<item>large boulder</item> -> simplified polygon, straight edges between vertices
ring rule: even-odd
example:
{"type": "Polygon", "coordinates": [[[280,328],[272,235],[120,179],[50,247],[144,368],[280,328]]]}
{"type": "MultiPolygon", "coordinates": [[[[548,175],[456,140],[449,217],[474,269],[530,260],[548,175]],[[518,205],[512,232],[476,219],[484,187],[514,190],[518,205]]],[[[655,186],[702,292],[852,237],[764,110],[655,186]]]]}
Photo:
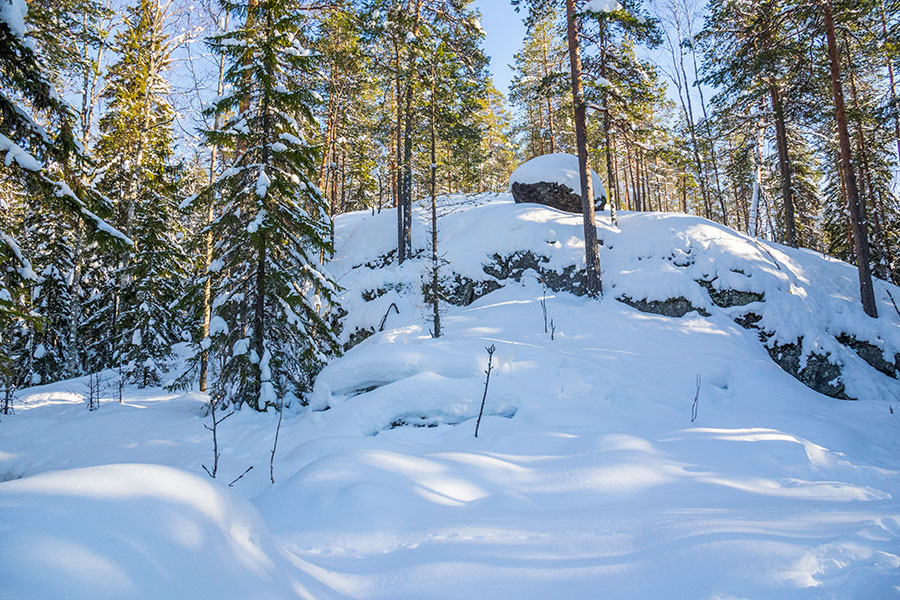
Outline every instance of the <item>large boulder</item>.
{"type": "MultiPolygon", "coordinates": [[[[519,166],[512,174],[510,180],[510,189],[516,203],[535,203],[574,213],[582,213],[581,190],[578,159],[575,155],[558,153],[539,156],[532,159],[519,166]]],[[[596,210],[601,210],[606,202],[606,193],[598,174],[591,169],[592,183],[596,210]]]]}

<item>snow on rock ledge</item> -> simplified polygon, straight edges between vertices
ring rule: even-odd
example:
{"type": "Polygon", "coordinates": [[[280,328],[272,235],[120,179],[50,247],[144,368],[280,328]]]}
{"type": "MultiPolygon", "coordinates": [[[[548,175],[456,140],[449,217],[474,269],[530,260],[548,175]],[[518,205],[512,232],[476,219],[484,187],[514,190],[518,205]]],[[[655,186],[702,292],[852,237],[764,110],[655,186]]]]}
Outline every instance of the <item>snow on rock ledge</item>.
{"type": "MultiPolygon", "coordinates": [[[[519,166],[512,174],[510,180],[510,189],[516,203],[535,203],[570,212],[581,213],[581,190],[578,157],[568,154],[558,153],[539,156],[532,159],[519,166]]],[[[606,194],[598,174],[592,168],[591,173],[596,209],[601,209],[605,201],[606,194]]]]}
{"type": "Polygon", "coordinates": [[[117,464],[52,472],[0,484],[0,596],[8,600],[135,598],[296,598],[303,586],[290,575],[296,572],[281,554],[254,506],[219,483],[179,470],[158,465],[117,464]]]}
{"type": "MultiPolygon", "coordinates": [[[[619,212],[619,228],[598,219],[605,302],[625,303],[643,313],[688,319],[684,335],[696,335],[694,317],[702,317],[711,327],[726,328],[728,336],[738,335],[758,353],[761,345],[774,364],[810,388],[831,397],[861,399],[894,398],[900,389],[900,324],[887,293],[900,297],[900,288],[875,280],[880,319],[867,318],[859,305],[857,272],[853,266],[808,250],[790,248],[758,240],[698,217],[678,214],[619,212]]],[[[505,293],[509,302],[534,302],[549,290],[578,296],[578,277],[584,265],[582,217],[531,204],[514,204],[508,194],[440,198],[448,213],[441,218],[439,247],[446,261],[440,283],[444,305],[473,312],[496,302],[505,293]]],[[[389,257],[396,240],[394,213],[388,210],[376,215],[355,212],[336,219],[337,253],[329,266],[346,291],[341,300],[349,315],[343,322],[347,349],[371,335],[366,344],[377,344],[427,325],[424,304],[429,298],[430,264],[421,252],[398,268],[389,257]]],[[[321,384],[331,381],[332,369],[322,372],[313,404],[322,409],[347,398],[344,388],[360,393],[368,387],[392,383],[412,374],[377,382],[346,380],[345,371],[334,367],[335,389],[328,391],[321,384]]],[[[413,248],[426,249],[428,224],[419,216],[413,227],[413,248]]],[[[483,368],[473,368],[465,375],[474,382],[483,381],[483,368]]],[[[638,319],[637,331],[652,326],[638,319]]],[[[455,377],[438,368],[437,374],[455,377]]]]}

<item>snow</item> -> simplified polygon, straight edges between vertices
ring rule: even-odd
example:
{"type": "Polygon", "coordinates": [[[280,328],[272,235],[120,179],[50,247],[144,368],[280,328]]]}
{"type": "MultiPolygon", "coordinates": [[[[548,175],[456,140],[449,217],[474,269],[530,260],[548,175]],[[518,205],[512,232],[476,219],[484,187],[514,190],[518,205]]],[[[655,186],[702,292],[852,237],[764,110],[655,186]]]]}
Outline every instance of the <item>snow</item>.
{"type": "MultiPolygon", "coordinates": [[[[219,425],[219,481],[212,481],[201,469],[213,459],[204,395],[125,386],[125,403],[116,402],[115,372],[107,370],[100,410],[85,410],[86,378],[20,390],[15,413],[0,420],[0,598],[218,598],[422,599],[557,598],[613,598],[896,598],[900,576],[900,381],[874,371],[833,339],[842,330],[878,342],[887,354],[900,349],[900,321],[885,294],[900,289],[876,280],[880,319],[862,314],[853,267],[820,254],[759,242],[702,218],[671,214],[619,212],[619,227],[599,224],[605,295],[601,301],[546,290],[531,273],[461,308],[442,304],[444,337],[433,339],[420,290],[430,262],[422,257],[370,268],[396,244],[395,212],[341,214],[335,219],[336,249],[329,268],[344,291],[345,340],[356,327],[377,331],[321,372],[307,408],[295,402],[283,418],[272,486],[267,469],[278,415],[241,410],[219,425]],[[837,401],[812,391],[775,365],[755,333],[734,323],[739,309],[757,311],[766,327],[835,351],[857,402],[837,401]],[[664,299],[678,293],[709,313],[675,318],[643,313],[615,299],[625,293],[635,298],[664,299]],[[713,279],[713,286],[765,293],[765,300],[745,307],[718,308],[695,279],[713,279]],[[496,351],[479,438],[473,438],[490,344],[496,351]],[[541,299],[556,327],[553,340],[543,330],[541,299]],[[690,419],[700,374],[697,420],[690,419]],[[250,466],[255,467],[230,489],[226,485],[250,466]]],[[[546,256],[549,270],[583,264],[582,217],[535,205],[515,205],[507,194],[442,198],[439,247],[450,271],[483,281],[493,256],[524,249],[546,256]]],[[[427,249],[426,213],[415,210],[413,248],[427,249]]],[[[259,358],[264,381],[269,356],[259,358]]]]}
{"type": "MultiPolygon", "coordinates": [[[[568,187],[577,195],[581,195],[581,188],[578,158],[573,155],[561,153],[538,156],[520,165],[512,174],[510,178],[510,190],[513,183],[528,184],[543,182],[554,182],[568,187]]],[[[606,194],[601,179],[595,171],[591,169],[592,184],[595,199],[606,199],[606,194]]]]}
{"type": "Polygon", "coordinates": [[[10,251],[20,265],[17,271],[20,277],[26,280],[37,282],[38,278],[32,267],[30,262],[23,254],[16,240],[2,231],[0,231],[0,240],[10,251]]]}
{"type": "Polygon", "coordinates": [[[238,598],[297,598],[302,587],[290,574],[292,569],[252,503],[207,478],[161,465],[117,464],[46,473],[0,484],[0,564],[0,587],[8,600],[43,598],[194,598],[201,597],[238,598]]]}
{"type": "MultiPolygon", "coordinates": [[[[12,35],[20,39],[24,38],[26,29],[25,22],[25,18],[27,14],[27,3],[23,0],[0,0],[0,22],[4,22],[8,27],[12,35]]],[[[0,140],[0,149],[2,149],[2,140],[0,140]]]]}
{"type": "Polygon", "coordinates": [[[250,338],[241,338],[235,342],[233,346],[232,351],[233,356],[238,356],[242,355],[247,354],[249,347],[250,342],[250,338]]]}
{"type": "Polygon", "coordinates": [[[226,334],[228,333],[228,326],[225,320],[220,316],[216,315],[210,319],[209,332],[209,336],[213,337],[217,335],[226,334]]]}
{"type": "Polygon", "coordinates": [[[584,5],[583,10],[598,13],[608,13],[623,9],[617,0],[590,0],[584,5]]]}
{"type": "MultiPolygon", "coordinates": [[[[0,134],[0,152],[7,152],[3,163],[9,167],[14,160],[21,168],[36,172],[41,170],[41,164],[37,159],[1,133],[0,134]]],[[[0,9],[1,11],[5,0],[0,0],[0,9]]],[[[0,12],[0,20],[4,18],[4,13],[0,12]]]]}
{"type": "Polygon", "coordinates": [[[259,174],[255,186],[256,194],[260,197],[265,199],[268,189],[271,184],[271,180],[268,176],[264,167],[260,167],[259,174]]]}

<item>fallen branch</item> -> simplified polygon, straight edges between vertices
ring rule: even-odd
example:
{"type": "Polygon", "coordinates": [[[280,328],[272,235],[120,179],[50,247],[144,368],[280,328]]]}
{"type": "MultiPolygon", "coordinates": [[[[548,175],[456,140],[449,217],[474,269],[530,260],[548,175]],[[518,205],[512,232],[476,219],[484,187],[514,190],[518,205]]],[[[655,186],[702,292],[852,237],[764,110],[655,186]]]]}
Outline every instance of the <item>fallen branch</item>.
{"type": "Polygon", "coordinates": [[[379,327],[379,332],[383,331],[387,318],[390,313],[392,307],[399,316],[399,309],[395,303],[391,303],[389,307],[381,321],[379,327]]]}
{"type": "Polygon", "coordinates": [[[885,290],[888,295],[894,308],[898,315],[899,317],[900,315],[900,309],[894,299],[890,291],[891,290],[885,290]]]}
{"type": "Polygon", "coordinates": [[[232,488],[234,484],[242,478],[253,469],[253,466],[251,465],[239,476],[232,481],[227,485],[232,488]]]}

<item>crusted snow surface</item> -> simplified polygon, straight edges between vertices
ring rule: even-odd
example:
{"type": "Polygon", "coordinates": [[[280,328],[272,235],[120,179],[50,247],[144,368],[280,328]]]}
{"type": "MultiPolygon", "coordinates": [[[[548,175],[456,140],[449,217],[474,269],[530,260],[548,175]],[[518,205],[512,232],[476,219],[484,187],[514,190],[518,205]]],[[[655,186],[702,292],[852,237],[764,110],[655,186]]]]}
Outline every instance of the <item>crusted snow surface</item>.
{"type": "MultiPolygon", "coordinates": [[[[542,182],[556,183],[567,186],[577,195],[581,195],[581,189],[579,165],[577,156],[563,153],[555,153],[535,157],[519,166],[512,174],[510,178],[510,189],[513,183],[530,184],[542,182]]],[[[601,179],[595,171],[591,168],[592,184],[595,199],[605,198],[606,194],[601,179]]]]}
{"type": "MultiPolygon", "coordinates": [[[[734,324],[735,309],[754,309],[769,326],[821,337],[839,329],[879,336],[886,349],[896,344],[900,320],[881,297],[889,287],[876,281],[881,318],[867,321],[857,305],[853,267],[813,253],[763,244],[697,217],[621,213],[618,228],[600,224],[606,296],[599,301],[544,289],[534,276],[511,282],[464,307],[443,306],[443,337],[433,340],[421,288],[428,260],[380,261],[393,247],[395,213],[339,215],[333,273],[344,289],[347,327],[378,327],[389,304],[397,304],[378,331],[322,371],[308,407],[292,405],[281,426],[273,486],[267,469],[278,414],[238,411],[219,426],[219,482],[229,483],[251,465],[255,468],[229,488],[207,478],[200,465],[211,466],[212,452],[202,396],[126,387],[124,404],[116,402],[115,372],[102,373],[106,386],[99,411],[85,410],[86,378],[22,390],[14,414],[0,421],[0,555],[13,559],[0,570],[0,598],[58,598],[57,579],[69,598],[220,597],[356,599],[561,598],[891,598],[900,595],[900,429],[897,381],[869,369],[853,403],[825,398],[774,365],[755,332],[734,324]],[[626,291],[634,298],[662,299],[681,293],[710,315],[691,312],[679,318],[644,313],[614,299],[626,291]],[[724,288],[765,293],[765,300],[745,307],[719,308],[695,279],[716,277],[724,288]],[[472,436],[484,389],[488,345],[496,346],[479,438],[472,436]],[[109,462],[165,465],[159,473],[135,465],[94,467],[109,462]],[[556,330],[544,333],[541,300],[556,330]],[[380,289],[385,293],[367,301],[362,292],[380,289]]],[[[481,277],[492,255],[525,249],[548,257],[553,269],[581,263],[580,218],[541,207],[512,204],[507,195],[444,199],[439,245],[446,269],[481,277]]],[[[416,255],[427,246],[423,220],[413,223],[416,255]]]]}

